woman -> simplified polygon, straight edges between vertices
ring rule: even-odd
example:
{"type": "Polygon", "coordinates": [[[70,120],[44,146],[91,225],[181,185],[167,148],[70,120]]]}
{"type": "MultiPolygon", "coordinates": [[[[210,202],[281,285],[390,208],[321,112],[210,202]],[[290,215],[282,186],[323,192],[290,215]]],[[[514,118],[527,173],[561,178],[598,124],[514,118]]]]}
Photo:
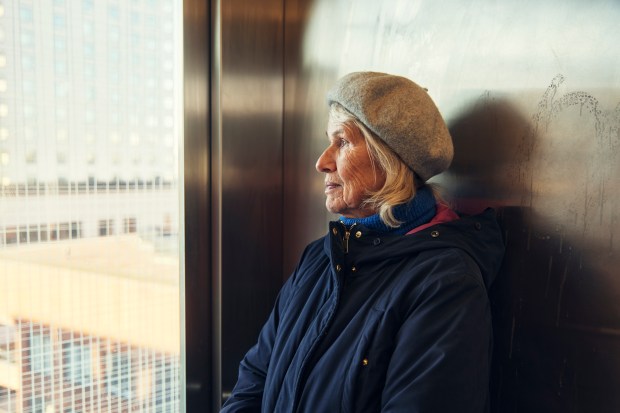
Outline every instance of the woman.
{"type": "Polygon", "coordinates": [[[424,89],[404,77],[372,72],[356,72],[343,77],[328,94],[330,113],[327,131],[329,145],[317,161],[316,169],[325,175],[326,208],[341,218],[330,223],[327,235],[307,246],[296,269],[281,291],[274,308],[256,343],[241,362],[238,381],[222,412],[483,412],[488,410],[488,382],[492,341],[491,320],[487,291],[500,264],[504,247],[492,210],[475,217],[461,218],[440,202],[425,181],[449,167],[453,153],[451,137],[438,110],[424,89]]]}

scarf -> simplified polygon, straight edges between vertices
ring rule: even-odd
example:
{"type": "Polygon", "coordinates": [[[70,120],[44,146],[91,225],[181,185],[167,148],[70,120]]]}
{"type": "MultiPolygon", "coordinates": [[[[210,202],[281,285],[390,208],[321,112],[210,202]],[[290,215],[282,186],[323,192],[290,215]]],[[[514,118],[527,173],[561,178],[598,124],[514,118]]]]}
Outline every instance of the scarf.
{"type": "Polygon", "coordinates": [[[399,227],[393,228],[386,225],[380,218],[379,214],[375,214],[371,216],[363,218],[353,218],[339,217],[340,221],[349,228],[354,224],[363,225],[365,227],[383,234],[388,234],[403,235],[416,227],[429,222],[436,215],[436,201],[430,188],[426,186],[419,188],[412,200],[407,203],[398,205],[393,208],[394,217],[402,223],[399,227]]]}

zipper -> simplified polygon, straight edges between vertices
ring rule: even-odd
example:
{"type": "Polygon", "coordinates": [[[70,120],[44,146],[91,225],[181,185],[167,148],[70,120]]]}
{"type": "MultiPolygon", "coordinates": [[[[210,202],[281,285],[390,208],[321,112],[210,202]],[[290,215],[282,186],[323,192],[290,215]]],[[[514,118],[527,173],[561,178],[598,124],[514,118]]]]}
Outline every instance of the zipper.
{"type": "Polygon", "coordinates": [[[344,251],[345,254],[348,254],[348,248],[350,235],[353,229],[356,225],[356,223],[352,224],[350,228],[347,229],[343,222],[340,223],[344,226],[345,230],[343,241],[344,251]]]}
{"type": "MultiPolygon", "coordinates": [[[[307,360],[311,359],[314,353],[317,349],[325,336],[332,323],[340,303],[340,299],[344,285],[344,279],[342,278],[342,274],[339,274],[337,284],[338,291],[337,293],[334,304],[328,318],[319,334],[312,344],[303,361],[298,374],[293,396],[292,412],[297,411],[300,400],[302,384],[305,384],[307,378],[308,370],[307,360]]],[[[353,229],[357,224],[353,223],[349,229],[341,220],[340,222],[345,230],[343,241],[344,253],[348,254],[348,244],[351,233],[353,229]]]]}

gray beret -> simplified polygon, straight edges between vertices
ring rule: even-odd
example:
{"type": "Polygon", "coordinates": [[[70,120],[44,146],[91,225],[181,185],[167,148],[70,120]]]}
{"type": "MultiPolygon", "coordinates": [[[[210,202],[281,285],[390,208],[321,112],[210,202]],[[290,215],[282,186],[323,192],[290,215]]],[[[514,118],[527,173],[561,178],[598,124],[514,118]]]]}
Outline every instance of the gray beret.
{"type": "Polygon", "coordinates": [[[403,77],[375,72],[355,72],[342,77],[327,94],[328,106],[335,102],[341,105],[356,117],[391,148],[417,175],[425,181],[447,169],[453,159],[453,146],[451,136],[439,111],[425,89],[408,79],[403,77]]]}

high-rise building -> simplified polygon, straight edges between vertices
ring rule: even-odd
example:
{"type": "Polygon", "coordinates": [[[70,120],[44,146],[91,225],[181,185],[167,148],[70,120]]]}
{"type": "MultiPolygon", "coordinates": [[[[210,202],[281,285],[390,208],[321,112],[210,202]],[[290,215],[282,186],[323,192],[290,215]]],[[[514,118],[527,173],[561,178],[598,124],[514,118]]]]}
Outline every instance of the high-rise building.
{"type": "Polygon", "coordinates": [[[176,412],[179,408],[179,266],[177,240],[179,213],[178,150],[180,123],[180,0],[0,0],[0,412],[176,412]]]}

